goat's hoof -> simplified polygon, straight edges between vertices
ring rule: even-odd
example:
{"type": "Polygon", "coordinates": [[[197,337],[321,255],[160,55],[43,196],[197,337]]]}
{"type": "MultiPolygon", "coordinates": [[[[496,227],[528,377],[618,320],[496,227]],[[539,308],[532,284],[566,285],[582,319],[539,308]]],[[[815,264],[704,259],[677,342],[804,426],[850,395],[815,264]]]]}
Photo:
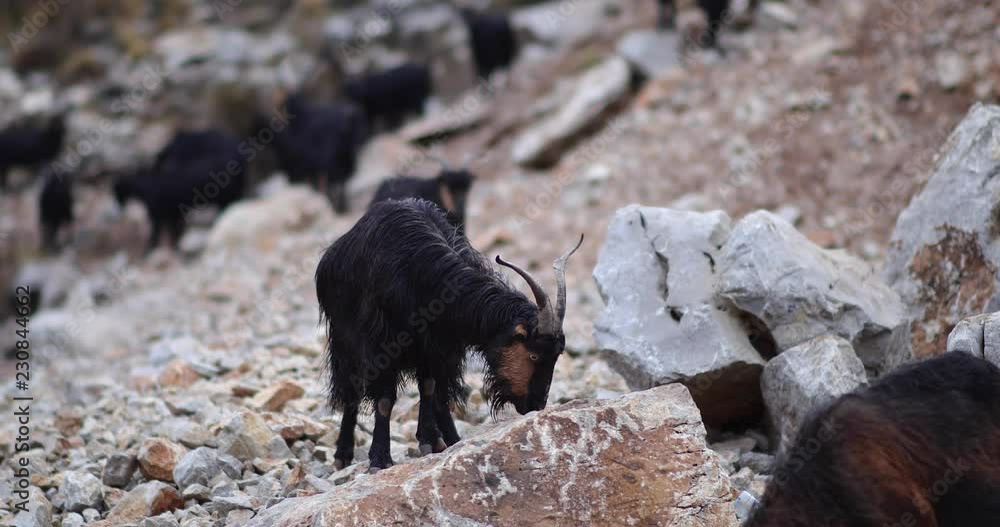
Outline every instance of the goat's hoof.
{"type": "Polygon", "coordinates": [[[373,467],[375,466],[368,468],[367,474],[372,475],[377,473],[383,469],[380,467],[373,467]]]}
{"type": "Polygon", "coordinates": [[[441,438],[438,438],[438,439],[434,448],[434,453],[440,453],[444,451],[448,446],[445,441],[441,438]]]}
{"type": "Polygon", "coordinates": [[[420,456],[422,457],[430,454],[435,452],[434,447],[429,444],[420,444],[419,447],[420,456]]]}
{"type": "Polygon", "coordinates": [[[348,464],[348,462],[344,460],[340,459],[335,459],[333,464],[335,469],[338,471],[344,469],[348,464]]]}

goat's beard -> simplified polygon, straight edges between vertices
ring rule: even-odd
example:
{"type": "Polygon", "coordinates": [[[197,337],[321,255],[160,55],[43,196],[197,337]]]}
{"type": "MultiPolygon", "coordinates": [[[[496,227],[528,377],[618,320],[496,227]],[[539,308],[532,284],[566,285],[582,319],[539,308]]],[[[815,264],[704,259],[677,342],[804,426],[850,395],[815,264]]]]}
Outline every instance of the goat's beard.
{"type": "Polygon", "coordinates": [[[491,418],[496,421],[500,412],[507,404],[513,403],[505,394],[508,390],[506,381],[496,375],[487,367],[484,373],[483,392],[489,406],[491,418]]]}

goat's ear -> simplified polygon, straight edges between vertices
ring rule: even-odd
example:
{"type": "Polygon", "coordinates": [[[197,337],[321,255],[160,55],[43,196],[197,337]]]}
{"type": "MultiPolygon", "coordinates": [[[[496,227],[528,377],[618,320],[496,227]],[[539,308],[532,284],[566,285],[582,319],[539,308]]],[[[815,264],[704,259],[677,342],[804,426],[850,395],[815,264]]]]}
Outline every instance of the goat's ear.
{"type": "Polygon", "coordinates": [[[526,327],[522,324],[517,324],[514,329],[514,337],[523,339],[528,337],[528,332],[526,327]]]}

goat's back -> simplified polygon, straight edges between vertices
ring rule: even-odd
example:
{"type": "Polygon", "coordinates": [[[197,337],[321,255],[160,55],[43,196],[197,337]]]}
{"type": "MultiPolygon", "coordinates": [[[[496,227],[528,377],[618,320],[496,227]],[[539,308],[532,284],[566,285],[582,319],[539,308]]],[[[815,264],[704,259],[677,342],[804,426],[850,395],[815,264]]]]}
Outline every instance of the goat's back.
{"type": "Polygon", "coordinates": [[[844,396],[813,413],[800,430],[795,441],[779,461],[759,508],[746,527],[835,526],[932,525],[928,523],[907,523],[907,518],[933,518],[940,527],[977,525],[1000,514],[1000,370],[989,362],[964,353],[954,352],[903,367],[865,388],[844,396]]]}
{"type": "Polygon", "coordinates": [[[446,282],[467,273],[480,273],[498,276],[485,260],[449,222],[437,205],[425,200],[407,199],[374,203],[354,227],[331,245],[324,254],[317,269],[316,278],[317,294],[323,315],[331,319],[365,317],[375,310],[401,315],[427,305],[440,296],[446,282]]]}

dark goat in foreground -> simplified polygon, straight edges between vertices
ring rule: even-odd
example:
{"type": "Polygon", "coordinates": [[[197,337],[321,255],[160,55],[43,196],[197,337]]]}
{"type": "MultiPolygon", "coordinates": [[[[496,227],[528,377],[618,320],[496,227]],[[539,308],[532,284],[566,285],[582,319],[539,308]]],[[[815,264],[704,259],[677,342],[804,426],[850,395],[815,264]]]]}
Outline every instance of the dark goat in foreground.
{"type": "Polygon", "coordinates": [[[1000,517],[1000,370],[989,362],[961,352],[950,352],[935,358],[905,366],[865,388],[844,396],[813,415],[802,428],[793,446],[779,463],[773,477],[746,527],[961,527],[995,525],[1000,517]]]}
{"type": "Polygon", "coordinates": [[[385,129],[396,129],[408,116],[422,114],[426,100],[430,97],[432,90],[432,80],[429,66],[422,64],[406,63],[389,69],[348,79],[343,86],[344,95],[362,107],[367,117],[369,125],[373,131],[380,122],[385,129]]]}
{"type": "Polygon", "coordinates": [[[375,427],[369,457],[372,470],[391,466],[389,419],[400,385],[407,379],[416,379],[420,394],[417,437],[422,453],[438,452],[460,440],[450,412],[450,404],[462,404],[465,395],[463,373],[468,348],[480,353],[486,362],[485,388],[495,412],[510,402],[522,414],[545,407],[555,364],[566,344],[561,325],[565,312],[564,264],[576,247],[555,262],[558,295],[554,306],[540,285],[525,271],[496,257],[498,262],[516,271],[528,282],[535,298],[534,303],[507,283],[492,265],[448,222],[440,209],[429,201],[413,199],[375,203],[353,228],[326,249],[316,271],[316,288],[321,314],[328,328],[329,401],[333,407],[344,410],[335,456],[338,469],[353,461],[354,431],[360,406],[371,405],[375,408],[375,427]]]}
{"type": "Polygon", "coordinates": [[[63,226],[72,224],[74,218],[73,211],[72,175],[49,168],[44,176],[44,181],[39,197],[39,219],[43,240],[43,247],[49,251],[53,251],[57,248],[59,233],[63,226]]]}
{"type": "Polygon", "coordinates": [[[483,13],[470,8],[466,7],[460,9],[460,13],[466,25],[469,35],[469,42],[476,68],[477,75],[481,78],[488,78],[494,71],[509,67],[513,62],[517,54],[517,43],[515,34],[508,15],[503,13],[483,13]]]}
{"type": "MultiPolygon", "coordinates": [[[[344,212],[348,209],[346,183],[355,171],[359,153],[368,136],[368,127],[362,111],[352,104],[342,103],[322,105],[310,103],[300,94],[291,94],[285,100],[285,109],[291,117],[287,127],[275,132],[273,147],[279,163],[291,183],[307,182],[316,189],[326,194],[331,203],[338,212],[344,212]]],[[[262,129],[267,126],[258,119],[262,129]]]]}
{"type": "Polygon", "coordinates": [[[130,177],[118,179],[114,184],[114,193],[119,205],[124,206],[129,199],[134,198],[142,202],[146,209],[152,228],[149,243],[150,251],[158,246],[162,229],[166,228],[173,246],[178,244],[185,230],[186,215],[193,210],[214,205],[222,210],[243,197],[247,181],[246,160],[238,153],[238,141],[227,133],[215,130],[181,131],[175,134],[170,143],[161,150],[152,166],[130,177]]]}
{"type": "Polygon", "coordinates": [[[428,179],[409,176],[400,176],[383,181],[376,191],[371,203],[370,207],[377,203],[389,200],[400,200],[408,198],[418,198],[432,202],[444,211],[449,222],[463,233],[466,214],[467,197],[475,177],[467,169],[454,169],[445,167],[434,179],[428,179]]]}
{"type": "Polygon", "coordinates": [[[0,131],[0,189],[5,189],[7,184],[7,173],[10,167],[21,166],[32,168],[55,159],[61,151],[65,136],[65,127],[64,116],[57,115],[52,117],[44,127],[36,127],[28,125],[14,125],[0,131]]]}

